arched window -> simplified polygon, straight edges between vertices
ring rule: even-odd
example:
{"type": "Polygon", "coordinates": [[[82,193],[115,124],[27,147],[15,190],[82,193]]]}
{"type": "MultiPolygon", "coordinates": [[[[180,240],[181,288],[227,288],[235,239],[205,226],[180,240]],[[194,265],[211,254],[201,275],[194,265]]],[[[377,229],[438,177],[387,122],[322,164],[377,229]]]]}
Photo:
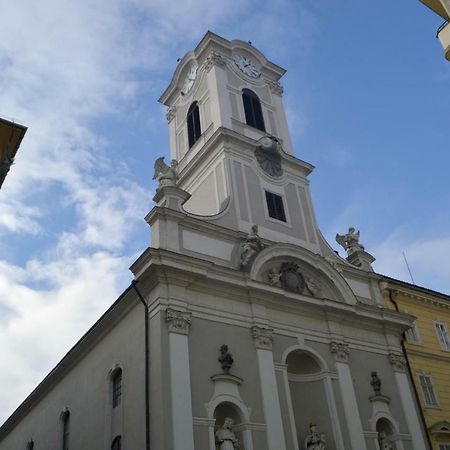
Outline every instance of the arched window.
{"type": "Polygon", "coordinates": [[[111,446],[111,450],[121,450],[121,436],[116,436],[112,442],[111,446]]]}
{"type": "Polygon", "coordinates": [[[243,89],[242,94],[243,101],[246,120],[247,124],[260,130],[265,131],[265,127],[264,122],[261,105],[260,101],[257,95],[252,91],[248,89],[243,89]]]}
{"type": "Polygon", "coordinates": [[[62,450],[69,450],[69,445],[70,425],[70,413],[69,411],[65,411],[62,416],[62,450]]]}
{"type": "Polygon", "coordinates": [[[201,134],[201,128],[199,110],[198,103],[194,102],[190,107],[187,114],[188,139],[189,145],[190,149],[199,138],[201,134]]]}
{"type": "Polygon", "coordinates": [[[120,368],[114,372],[112,379],[112,404],[113,408],[114,408],[120,405],[121,401],[122,391],[122,369],[120,368]]]}

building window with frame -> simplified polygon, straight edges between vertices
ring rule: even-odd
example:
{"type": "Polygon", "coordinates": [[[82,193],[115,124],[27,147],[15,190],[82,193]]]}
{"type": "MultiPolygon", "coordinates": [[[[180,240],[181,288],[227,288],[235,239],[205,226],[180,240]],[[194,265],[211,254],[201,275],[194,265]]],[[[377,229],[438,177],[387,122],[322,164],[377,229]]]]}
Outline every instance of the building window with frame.
{"type": "Polygon", "coordinates": [[[438,337],[439,342],[441,346],[442,350],[449,351],[450,351],[450,340],[447,328],[445,323],[438,321],[439,322],[434,322],[435,327],[438,337]]]}
{"type": "Polygon", "coordinates": [[[431,376],[430,375],[420,374],[419,379],[423,394],[426,405],[431,406],[437,406],[438,404],[437,398],[434,389],[431,376]]]}
{"type": "Polygon", "coordinates": [[[418,327],[417,326],[417,321],[414,321],[414,322],[411,328],[405,332],[405,336],[408,343],[419,344],[421,341],[418,327]]]}
{"type": "Polygon", "coordinates": [[[280,195],[267,191],[265,191],[268,213],[269,217],[285,222],[286,222],[286,216],[283,203],[283,199],[280,195]]]}
{"type": "Polygon", "coordinates": [[[439,448],[439,450],[450,450],[450,443],[448,444],[438,444],[439,448]]]}
{"type": "Polygon", "coordinates": [[[69,450],[70,427],[70,413],[69,411],[65,411],[62,416],[62,450],[69,450]]]}
{"type": "Polygon", "coordinates": [[[244,107],[245,115],[247,125],[251,126],[265,132],[265,127],[262,110],[261,104],[259,99],[257,95],[252,91],[248,89],[243,89],[242,94],[243,103],[244,107]]]}
{"type": "Polygon", "coordinates": [[[191,104],[191,105],[188,111],[187,116],[188,138],[189,148],[191,148],[199,138],[201,134],[201,127],[199,109],[198,102],[196,101],[191,104]]]}
{"type": "Polygon", "coordinates": [[[121,436],[116,436],[112,442],[111,446],[111,450],[121,450],[121,436]]]}
{"type": "Polygon", "coordinates": [[[120,405],[121,401],[122,393],[122,369],[118,368],[114,373],[112,379],[112,404],[113,408],[115,408],[120,405]]]}

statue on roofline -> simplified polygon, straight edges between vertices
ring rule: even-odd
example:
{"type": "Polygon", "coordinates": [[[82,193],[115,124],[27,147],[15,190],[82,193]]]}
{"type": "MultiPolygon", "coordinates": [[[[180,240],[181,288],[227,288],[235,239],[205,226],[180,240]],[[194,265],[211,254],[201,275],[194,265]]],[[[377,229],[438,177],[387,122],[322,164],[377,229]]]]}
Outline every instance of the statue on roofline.
{"type": "Polygon", "coordinates": [[[154,168],[154,174],[153,179],[157,179],[159,181],[159,185],[158,189],[162,187],[171,186],[176,186],[179,178],[178,169],[178,161],[174,159],[171,161],[171,165],[167,166],[164,161],[164,157],[160,157],[155,161],[154,168]]]}

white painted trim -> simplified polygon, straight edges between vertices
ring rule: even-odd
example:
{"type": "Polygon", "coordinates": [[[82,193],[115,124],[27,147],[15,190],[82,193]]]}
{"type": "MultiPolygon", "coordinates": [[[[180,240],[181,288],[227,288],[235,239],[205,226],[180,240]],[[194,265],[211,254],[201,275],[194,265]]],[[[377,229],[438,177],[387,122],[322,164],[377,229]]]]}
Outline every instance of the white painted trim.
{"type": "Polygon", "coordinates": [[[171,407],[173,438],[173,450],[194,450],[193,419],[192,414],[191,393],[190,374],[188,340],[188,336],[176,333],[169,333],[169,354],[170,376],[171,398],[171,407]]]}
{"type": "Polygon", "coordinates": [[[333,388],[331,375],[324,378],[324,384],[329,412],[337,450],[345,450],[343,438],[341,430],[341,425],[339,419],[339,415],[337,409],[333,388]]]}
{"type": "Polygon", "coordinates": [[[338,379],[345,416],[352,450],[365,450],[367,449],[363,431],[362,423],[358,407],[355,393],[352,378],[348,364],[337,361],[335,363],[339,378],[338,379]]]}
{"type": "Polygon", "coordinates": [[[268,450],[285,450],[286,446],[281,412],[273,360],[273,355],[271,350],[261,349],[256,349],[257,355],[260,381],[261,385],[264,414],[267,430],[268,450]]]}
{"type": "Polygon", "coordinates": [[[287,365],[284,365],[284,367],[277,367],[277,370],[283,371],[283,381],[286,399],[287,399],[287,406],[288,410],[289,420],[291,431],[291,436],[294,446],[294,450],[299,450],[299,447],[297,434],[294,414],[293,410],[292,399],[288,379],[287,365]]]}

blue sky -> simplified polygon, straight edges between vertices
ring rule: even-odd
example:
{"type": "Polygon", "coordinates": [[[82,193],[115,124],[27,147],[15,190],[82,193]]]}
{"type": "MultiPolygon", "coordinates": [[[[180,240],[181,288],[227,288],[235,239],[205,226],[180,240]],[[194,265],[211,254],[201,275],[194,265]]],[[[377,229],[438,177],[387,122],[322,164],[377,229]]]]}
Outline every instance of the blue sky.
{"type": "Polygon", "coordinates": [[[154,186],[151,181],[154,159],[168,153],[168,133],[164,108],[156,102],[169,82],[177,60],[196,45],[208,29],[229,39],[251,40],[269,59],[288,70],[281,81],[285,88],[284,101],[297,156],[317,166],[311,177],[311,189],[320,228],[336,250],[334,235],[352,225],[361,230],[361,241],[376,258],[376,271],[410,281],[401,252],[406,252],[416,283],[440,291],[450,293],[450,241],[448,109],[450,102],[450,63],[446,62],[434,33],[442,21],[417,0],[376,1],[334,0],[211,1],[113,0],[81,0],[77,2],[49,0],[13,2],[0,1],[0,115],[30,127],[0,194],[0,351],[8,369],[0,371],[0,423],[4,420],[78,339],[108,307],[132,279],[127,267],[149,244],[149,230],[142,217],[151,209],[154,186]]]}

